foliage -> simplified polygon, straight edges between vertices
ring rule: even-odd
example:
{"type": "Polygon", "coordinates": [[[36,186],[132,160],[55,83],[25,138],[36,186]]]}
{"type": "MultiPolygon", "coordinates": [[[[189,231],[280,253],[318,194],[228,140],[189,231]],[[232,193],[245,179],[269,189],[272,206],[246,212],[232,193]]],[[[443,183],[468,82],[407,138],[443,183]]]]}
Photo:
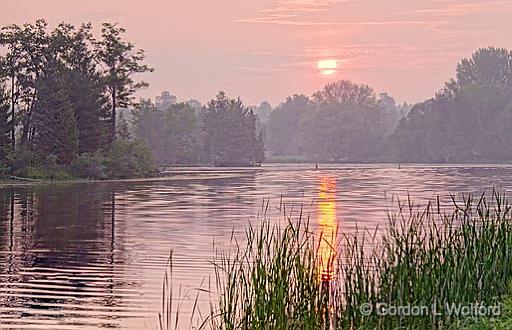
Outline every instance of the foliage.
{"type": "Polygon", "coordinates": [[[105,160],[106,169],[108,178],[120,178],[143,177],[149,176],[156,171],[151,153],[144,143],[138,140],[129,141],[121,140],[115,140],[107,154],[108,156],[105,160]]]}
{"type": "Polygon", "coordinates": [[[378,106],[376,94],[372,88],[367,85],[361,84],[356,84],[348,80],[341,80],[336,82],[330,83],[324,86],[322,90],[318,91],[313,94],[313,100],[318,104],[327,104],[350,105],[358,105],[372,109],[378,106]]]}
{"type": "Polygon", "coordinates": [[[512,278],[512,225],[511,204],[499,193],[494,190],[490,199],[484,195],[479,199],[464,196],[460,203],[453,198],[453,212],[445,212],[439,203],[429,204],[422,210],[409,200],[399,204],[398,212],[390,214],[388,230],[383,237],[381,243],[371,240],[361,241],[361,237],[349,237],[340,247],[344,249],[343,262],[339,264],[342,287],[338,290],[345,302],[340,308],[337,317],[342,328],[363,326],[370,329],[409,328],[450,328],[455,324],[459,324],[464,318],[447,312],[447,305],[458,304],[466,306],[472,303],[490,306],[497,303],[497,298],[508,292],[508,284],[512,278]],[[403,315],[389,316],[375,314],[361,315],[360,306],[366,302],[374,306],[383,302],[391,306],[435,306],[440,315],[426,314],[412,317],[403,315]]]}
{"type": "Polygon", "coordinates": [[[152,151],[156,162],[161,165],[188,165],[200,163],[202,157],[201,153],[203,136],[201,128],[201,118],[188,104],[182,103],[168,104],[165,108],[157,107],[149,100],[143,100],[133,113],[134,117],[135,135],[144,141],[152,151]]]}
{"type": "Polygon", "coordinates": [[[38,97],[34,107],[33,124],[34,130],[33,145],[43,154],[56,156],[58,163],[64,165],[70,164],[78,152],[78,132],[76,119],[73,107],[69,97],[66,84],[63,78],[62,68],[57,64],[53,64],[46,67],[41,78],[38,79],[38,97]]]}
{"type": "Polygon", "coordinates": [[[128,123],[123,112],[120,112],[118,117],[117,134],[118,137],[123,140],[130,140],[132,137],[130,132],[130,128],[128,123]]]}
{"type": "Polygon", "coordinates": [[[73,161],[70,165],[70,171],[71,175],[78,178],[93,179],[100,179],[100,180],[108,178],[107,174],[106,159],[101,153],[92,154],[88,153],[84,153],[79,156],[73,160],[73,161]]]}
{"type": "Polygon", "coordinates": [[[485,318],[471,319],[465,321],[459,328],[462,330],[507,330],[512,328],[512,298],[507,295],[500,301],[501,307],[501,315],[497,316],[490,316],[485,318]]]}
{"type": "Polygon", "coordinates": [[[425,162],[507,162],[512,160],[512,150],[508,144],[512,136],[509,128],[512,124],[512,54],[508,50],[491,48],[477,50],[470,59],[463,59],[457,66],[456,79],[447,82],[445,88],[438,93],[436,97],[413,107],[406,119],[402,120],[390,140],[394,153],[394,158],[400,161],[425,162]]]}
{"type": "Polygon", "coordinates": [[[217,277],[217,289],[220,294],[218,309],[212,312],[212,328],[219,329],[321,329],[325,322],[324,312],[327,305],[329,290],[322,285],[316,250],[316,242],[314,236],[308,229],[308,224],[301,218],[292,221],[291,217],[285,216],[290,222],[283,229],[266,219],[256,227],[250,226],[246,233],[246,246],[240,246],[233,241],[236,247],[234,254],[220,255],[214,263],[217,277]]]}
{"type": "Polygon", "coordinates": [[[0,166],[6,166],[7,164],[9,152],[11,151],[11,123],[9,120],[9,110],[8,97],[4,91],[4,87],[0,83],[0,166]]]}
{"type": "Polygon", "coordinates": [[[284,103],[271,112],[268,123],[266,124],[267,144],[274,155],[280,156],[291,155],[295,156],[304,154],[303,137],[303,133],[301,127],[302,118],[306,112],[311,111],[313,102],[305,95],[294,95],[288,97],[284,103]]]}
{"type": "Polygon", "coordinates": [[[102,64],[104,68],[104,80],[110,96],[111,122],[113,140],[115,138],[117,109],[119,107],[127,107],[133,104],[133,94],[139,89],[148,85],[144,82],[135,82],[132,76],[137,73],[152,72],[151,68],[141,62],[145,59],[144,49],[135,50],[132,43],[124,41],[122,37],[126,30],[114,24],[108,23],[104,23],[102,27],[102,40],[95,42],[97,49],[96,57],[102,64]]]}
{"type": "Polygon", "coordinates": [[[58,162],[57,156],[53,155],[44,155],[39,151],[35,149],[27,147],[22,147],[13,154],[10,162],[12,170],[12,175],[34,179],[51,180],[55,179],[62,180],[70,179],[71,175],[67,171],[65,167],[60,165],[58,162]]]}
{"type": "Polygon", "coordinates": [[[30,168],[38,168],[42,167],[43,161],[43,157],[31,147],[21,147],[21,146],[17,148],[16,152],[12,154],[9,163],[11,164],[12,172],[15,176],[19,176],[22,177],[27,176],[28,170],[30,168]]]}
{"type": "Polygon", "coordinates": [[[240,99],[230,99],[224,92],[220,92],[215,99],[210,101],[204,115],[204,124],[206,133],[205,142],[205,154],[208,161],[218,166],[248,166],[263,162],[263,147],[262,136],[258,136],[256,129],[256,118],[251,109],[245,108],[240,99]]]}
{"type": "Polygon", "coordinates": [[[381,155],[384,147],[383,143],[386,131],[391,130],[383,125],[387,120],[389,127],[393,125],[383,107],[379,103],[375,92],[368,85],[359,85],[346,80],[328,84],[321,90],[314,93],[312,101],[305,95],[295,95],[287,100],[271,113],[267,126],[268,144],[274,156],[306,156],[309,160],[320,161],[366,161],[378,159],[381,155]]]}
{"type": "MultiPolygon", "coordinates": [[[[116,25],[107,23],[103,25],[102,34],[99,40],[94,38],[91,24],[83,24],[78,28],[63,22],[50,32],[45,20],[37,20],[34,24],[14,25],[3,27],[0,33],[0,48],[3,54],[0,58],[0,160],[6,160],[5,145],[10,144],[15,154],[10,156],[12,172],[35,177],[63,177],[62,173],[68,173],[69,167],[79,155],[87,154],[74,165],[83,169],[91,159],[91,155],[97,155],[108,150],[119,150],[112,145],[115,129],[124,130],[123,138],[128,139],[125,122],[120,128],[115,126],[116,107],[132,105],[133,93],[147,84],[134,81],[134,74],[152,70],[142,63],[145,51],[135,49],[133,45],[123,39],[124,30],[116,25]],[[59,174],[52,168],[53,162],[47,159],[54,159],[59,168],[59,174]],[[20,132],[20,138],[15,141],[15,132],[20,132]]],[[[136,150],[127,155],[128,159],[142,157],[142,167],[147,165],[142,148],[136,146],[136,150]]],[[[84,170],[86,176],[104,177],[103,169],[84,170]]],[[[139,173],[139,168],[132,165],[131,173],[139,173]]],[[[115,174],[110,171],[111,176],[125,176],[126,173],[115,174]]],[[[118,164],[112,159],[111,164],[118,164]]],[[[121,157],[116,153],[116,159],[121,157]]]]}

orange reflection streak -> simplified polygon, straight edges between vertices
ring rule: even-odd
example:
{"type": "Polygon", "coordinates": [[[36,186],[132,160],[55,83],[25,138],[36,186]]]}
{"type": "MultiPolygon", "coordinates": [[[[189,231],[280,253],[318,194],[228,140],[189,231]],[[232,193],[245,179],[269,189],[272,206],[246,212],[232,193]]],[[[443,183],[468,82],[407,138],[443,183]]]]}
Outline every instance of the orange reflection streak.
{"type": "Polygon", "coordinates": [[[319,216],[319,229],[320,233],[319,252],[319,262],[321,278],[323,282],[330,282],[334,276],[334,263],[336,255],[336,236],[337,232],[336,211],[336,202],[335,198],[336,186],[336,182],[334,178],[328,177],[321,177],[318,206],[319,216]]]}

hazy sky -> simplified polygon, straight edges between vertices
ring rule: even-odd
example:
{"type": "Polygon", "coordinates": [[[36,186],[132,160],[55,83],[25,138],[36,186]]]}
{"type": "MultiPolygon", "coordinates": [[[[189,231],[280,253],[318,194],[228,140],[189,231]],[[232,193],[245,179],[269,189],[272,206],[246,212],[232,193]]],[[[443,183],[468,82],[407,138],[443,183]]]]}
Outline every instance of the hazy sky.
{"type": "Polygon", "coordinates": [[[143,78],[152,85],[143,95],[155,96],[162,90],[169,90],[180,99],[196,98],[204,102],[222,89],[232,96],[240,96],[248,104],[256,104],[265,99],[276,105],[294,92],[309,94],[335,79],[348,79],[369,84],[378,91],[387,91],[399,101],[415,102],[432,96],[454,72],[455,65],[461,57],[466,57],[479,47],[494,46],[512,48],[512,0],[243,0],[1,0],[0,24],[22,23],[44,17],[52,26],[62,21],[76,23],[89,20],[97,25],[103,21],[118,22],[128,29],[128,38],[147,51],[147,62],[155,68],[155,72],[143,78]],[[328,77],[320,75],[316,67],[316,61],[331,58],[339,60],[341,67],[336,74],[328,77]]]}

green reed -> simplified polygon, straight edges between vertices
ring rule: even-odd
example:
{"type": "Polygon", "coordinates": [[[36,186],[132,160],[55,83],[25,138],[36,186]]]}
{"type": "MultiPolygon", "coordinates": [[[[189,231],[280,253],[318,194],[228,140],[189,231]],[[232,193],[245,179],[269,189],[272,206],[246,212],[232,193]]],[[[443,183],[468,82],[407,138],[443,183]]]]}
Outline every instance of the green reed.
{"type": "Polygon", "coordinates": [[[447,304],[494,304],[508,293],[512,277],[512,228],[511,205],[502,193],[493,190],[491,194],[478,197],[464,196],[459,200],[452,196],[451,206],[443,209],[438,199],[422,207],[409,200],[396,202],[396,210],[388,212],[387,228],[370,233],[359,229],[351,234],[342,233],[336,246],[336,260],[331,281],[323,281],[318,249],[321,236],[313,233],[309,226],[310,220],[301,212],[296,216],[290,216],[283,210],[285,221],[272,222],[267,216],[247,228],[244,240],[240,242],[232,235],[234,251],[217,254],[214,261],[217,294],[212,298],[210,315],[199,328],[218,329],[427,329],[462,328],[474,322],[470,318],[447,314],[444,308],[447,304]],[[381,303],[391,306],[435,306],[440,315],[394,316],[378,315],[374,307],[381,303]],[[361,313],[362,304],[370,304],[374,309],[369,313],[361,313]]]}
{"type": "Polygon", "coordinates": [[[212,314],[212,328],[229,329],[319,329],[324,322],[324,309],[329,291],[319,284],[320,272],[318,267],[317,246],[315,237],[308,227],[309,221],[304,219],[301,213],[296,220],[284,215],[287,223],[283,229],[278,224],[274,225],[267,218],[256,227],[251,225],[247,228],[244,246],[239,246],[235,239],[236,250],[232,253],[220,255],[214,264],[216,272],[217,288],[220,293],[219,310],[212,314]]]}
{"type": "Polygon", "coordinates": [[[463,196],[460,202],[453,197],[451,210],[442,210],[439,200],[421,209],[409,199],[405,202],[398,202],[398,212],[388,213],[389,225],[381,240],[375,241],[369,258],[363,258],[363,248],[357,237],[345,238],[345,246],[356,246],[348,249],[347,261],[340,260],[339,266],[342,274],[340,278],[340,296],[343,303],[336,311],[340,328],[396,329],[401,328],[427,329],[432,328],[451,328],[464,325],[468,318],[449,314],[446,306],[478,304],[493,305],[509,290],[509,284],[512,278],[512,223],[510,205],[503,194],[493,190],[489,199],[484,195],[476,199],[471,196],[463,196]],[[383,303],[387,306],[427,306],[429,314],[416,316],[404,315],[388,316],[378,315],[375,311],[366,316],[361,313],[360,306],[367,302],[374,306],[383,303]],[[433,309],[440,315],[433,315],[433,309]]]}

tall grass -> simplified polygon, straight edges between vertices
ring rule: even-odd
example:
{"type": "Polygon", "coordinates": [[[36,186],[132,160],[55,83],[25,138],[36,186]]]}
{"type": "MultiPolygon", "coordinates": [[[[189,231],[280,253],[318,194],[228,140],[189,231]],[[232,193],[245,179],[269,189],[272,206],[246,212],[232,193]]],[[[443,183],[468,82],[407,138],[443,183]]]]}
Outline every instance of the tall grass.
{"type": "Polygon", "coordinates": [[[216,257],[214,264],[217,285],[218,301],[213,297],[211,314],[200,328],[223,329],[438,329],[464,327],[469,318],[449,314],[443,309],[448,304],[493,304],[510,291],[508,285],[512,279],[512,227],[511,206],[502,193],[494,190],[489,194],[476,198],[472,196],[452,197],[451,206],[443,208],[438,199],[422,207],[409,200],[397,201],[396,208],[388,213],[387,227],[381,231],[369,232],[340,233],[340,238],[333,250],[337,261],[329,260],[329,276],[325,276],[325,263],[319,257],[319,243],[324,238],[311,230],[309,218],[300,213],[297,217],[285,216],[285,223],[282,227],[267,218],[248,227],[244,242],[238,242],[233,235],[234,252],[221,254],[216,257]],[[436,306],[439,315],[381,315],[374,309],[383,302],[387,306],[436,306]],[[373,308],[371,313],[362,313],[360,307],[369,303],[373,308]]]}
{"type": "Polygon", "coordinates": [[[503,194],[493,190],[489,199],[484,195],[476,199],[471,196],[463,196],[461,202],[452,197],[452,207],[448,211],[442,209],[439,200],[420,209],[409,199],[403,203],[399,202],[398,211],[388,215],[389,222],[387,230],[368,258],[363,260],[363,249],[357,239],[347,237],[345,246],[356,247],[349,250],[348,261],[340,260],[338,265],[341,270],[342,300],[346,302],[337,311],[337,318],[342,328],[358,327],[390,329],[395,328],[447,328],[462,324],[466,319],[448,312],[447,306],[476,304],[493,305],[508,291],[512,273],[512,223],[510,205],[503,194]],[[384,316],[374,312],[367,316],[361,315],[360,306],[365,303],[376,305],[383,302],[389,306],[423,306],[436,309],[438,315],[433,315],[432,310],[426,315],[414,316],[406,315],[384,316]]]}
{"type": "Polygon", "coordinates": [[[267,218],[257,227],[249,226],[246,232],[246,239],[243,246],[236,245],[235,254],[219,256],[215,264],[217,285],[220,295],[218,317],[212,317],[213,328],[228,329],[319,329],[325,320],[324,308],[328,299],[328,290],[319,284],[320,274],[318,263],[317,243],[313,234],[308,227],[309,221],[305,220],[301,213],[295,222],[291,217],[286,217],[287,224],[283,229],[278,225],[273,225],[267,218]]]}

